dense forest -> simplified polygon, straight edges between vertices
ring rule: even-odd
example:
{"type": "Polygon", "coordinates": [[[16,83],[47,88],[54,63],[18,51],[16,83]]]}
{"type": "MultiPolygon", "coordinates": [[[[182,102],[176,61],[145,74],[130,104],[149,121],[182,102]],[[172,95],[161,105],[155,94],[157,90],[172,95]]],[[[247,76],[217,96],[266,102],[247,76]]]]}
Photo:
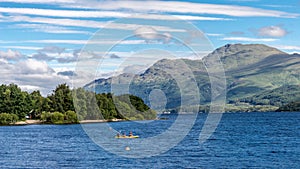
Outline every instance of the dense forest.
{"type": "Polygon", "coordinates": [[[279,108],[277,111],[300,111],[300,102],[292,102],[290,103],[285,105],[279,108]]]}
{"type": "Polygon", "coordinates": [[[146,105],[144,104],[143,100],[135,96],[131,95],[114,96],[112,93],[102,94],[97,94],[87,91],[82,88],[74,89],[72,90],[67,84],[59,84],[52,93],[46,97],[43,97],[39,91],[34,91],[30,93],[22,90],[15,84],[3,85],[0,86],[0,125],[12,124],[20,120],[25,120],[26,117],[32,119],[38,119],[45,123],[63,124],[68,123],[77,123],[81,120],[96,120],[103,119],[108,120],[117,118],[118,119],[136,120],[153,119],[156,117],[156,112],[152,110],[146,105]]]}

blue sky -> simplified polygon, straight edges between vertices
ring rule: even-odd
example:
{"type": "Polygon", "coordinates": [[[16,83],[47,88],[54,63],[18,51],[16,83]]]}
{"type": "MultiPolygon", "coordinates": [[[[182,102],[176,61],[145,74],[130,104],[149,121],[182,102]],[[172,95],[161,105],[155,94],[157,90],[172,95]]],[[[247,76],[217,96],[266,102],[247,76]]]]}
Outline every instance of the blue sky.
{"type": "Polygon", "coordinates": [[[16,83],[24,90],[41,90],[44,95],[48,94],[57,84],[66,82],[71,85],[74,79],[71,75],[80,65],[89,65],[85,67],[98,67],[90,70],[90,76],[86,73],[79,73],[81,69],[77,69],[76,78],[83,84],[94,78],[108,76],[128,71],[136,73],[142,70],[137,68],[148,66],[162,58],[159,53],[166,50],[178,57],[200,57],[216,48],[229,43],[259,43],[268,45],[289,53],[300,52],[299,38],[300,34],[300,0],[281,1],[277,0],[272,1],[262,0],[225,0],[211,1],[207,0],[197,1],[193,0],[181,1],[118,1],[112,0],[108,1],[88,0],[0,0],[0,47],[1,83],[16,83]],[[178,43],[185,43],[201,54],[197,56],[192,56],[188,48],[183,45],[179,46],[178,43]],[[202,32],[202,39],[194,43],[192,39],[195,35],[196,29],[202,32]],[[156,49],[154,53],[149,51],[149,49],[156,49]],[[80,58],[85,61],[78,64],[80,58]],[[137,63],[133,66],[129,64],[133,62],[137,63]],[[100,59],[102,64],[98,64],[100,59]]]}

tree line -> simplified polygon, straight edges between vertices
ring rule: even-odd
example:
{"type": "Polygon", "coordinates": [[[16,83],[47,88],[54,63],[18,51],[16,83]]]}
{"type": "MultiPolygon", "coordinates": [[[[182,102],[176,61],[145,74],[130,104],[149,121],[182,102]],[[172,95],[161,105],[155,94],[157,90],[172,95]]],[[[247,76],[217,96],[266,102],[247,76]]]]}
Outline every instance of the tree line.
{"type": "Polygon", "coordinates": [[[300,110],[300,101],[296,102],[292,102],[280,107],[277,111],[288,111],[299,112],[300,110]]]}
{"type": "Polygon", "coordinates": [[[108,120],[117,118],[120,119],[137,120],[152,119],[156,118],[156,112],[152,110],[146,105],[144,104],[143,100],[138,97],[131,95],[126,95],[116,96],[110,93],[97,94],[82,88],[72,89],[66,84],[59,84],[51,94],[45,97],[41,95],[40,91],[37,90],[30,93],[26,91],[22,91],[16,84],[11,84],[7,85],[3,84],[0,87],[0,124],[10,124],[20,120],[25,120],[26,115],[27,116],[32,119],[38,119],[45,123],[54,123],[58,124],[65,123],[78,123],[79,120],[90,120],[88,119],[96,120],[101,119],[108,120]]]}

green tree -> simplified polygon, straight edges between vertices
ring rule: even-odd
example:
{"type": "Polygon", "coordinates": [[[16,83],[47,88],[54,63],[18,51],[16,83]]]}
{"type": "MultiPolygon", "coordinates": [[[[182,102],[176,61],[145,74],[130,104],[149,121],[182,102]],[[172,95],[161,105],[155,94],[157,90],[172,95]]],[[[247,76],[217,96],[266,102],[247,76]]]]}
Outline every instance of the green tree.
{"type": "Polygon", "coordinates": [[[69,86],[65,84],[62,84],[58,85],[51,96],[49,96],[49,98],[51,101],[51,111],[56,111],[64,113],[69,110],[73,110],[74,112],[74,107],[73,103],[72,92],[69,87],[69,86]]]}
{"type": "Polygon", "coordinates": [[[52,113],[48,112],[43,111],[41,115],[40,120],[45,123],[50,123],[51,121],[51,114],[52,113]]]}
{"type": "Polygon", "coordinates": [[[74,107],[78,115],[80,115],[77,117],[81,120],[85,119],[87,115],[88,110],[88,106],[89,106],[87,102],[88,94],[89,93],[82,88],[78,88],[78,89],[73,90],[73,97],[74,107]]]}
{"type": "Polygon", "coordinates": [[[64,116],[65,120],[65,123],[79,123],[77,116],[77,115],[74,111],[68,110],[65,114],[65,118],[64,116]]]}
{"type": "Polygon", "coordinates": [[[43,104],[46,102],[44,102],[45,98],[40,94],[40,91],[32,91],[34,92],[30,93],[30,98],[29,98],[31,101],[31,111],[30,109],[31,114],[30,114],[33,119],[40,118],[42,111],[46,111],[48,110],[43,110],[44,106],[43,104]]]}
{"type": "Polygon", "coordinates": [[[13,124],[18,121],[18,116],[15,114],[1,113],[0,116],[0,125],[4,125],[13,124]]]}
{"type": "Polygon", "coordinates": [[[64,114],[63,114],[59,112],[55,112],[51,114],[51,123],[58,124],[63,124],[64,122],[64,114]]]}
{"type": "Polygon", "coordinates": [[[1,85],[0,90],[0,100],[1,98],[0,107],[0,112],[6,112],[10,114],[16,114],[20,119],[25,117],[25,115],[29,112],[31,107],[30,102],[31,101],[29,97],[27,92],[23,92],[17,85],[13,84],[8,84],[10,85],[1,85]]]}

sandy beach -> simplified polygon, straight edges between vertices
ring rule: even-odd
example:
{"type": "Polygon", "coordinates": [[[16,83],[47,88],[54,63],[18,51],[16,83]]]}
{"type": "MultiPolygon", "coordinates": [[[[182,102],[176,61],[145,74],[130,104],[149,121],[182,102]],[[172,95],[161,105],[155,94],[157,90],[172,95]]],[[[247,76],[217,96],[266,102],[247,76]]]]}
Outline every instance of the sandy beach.
{"type": "Polygon", "coordinates": [[[14,124],[15,125],[24,125],[37,124],[41,124],[41,121],[39,120],[27,120],[25,121],[19,121],[14,124]]]}

